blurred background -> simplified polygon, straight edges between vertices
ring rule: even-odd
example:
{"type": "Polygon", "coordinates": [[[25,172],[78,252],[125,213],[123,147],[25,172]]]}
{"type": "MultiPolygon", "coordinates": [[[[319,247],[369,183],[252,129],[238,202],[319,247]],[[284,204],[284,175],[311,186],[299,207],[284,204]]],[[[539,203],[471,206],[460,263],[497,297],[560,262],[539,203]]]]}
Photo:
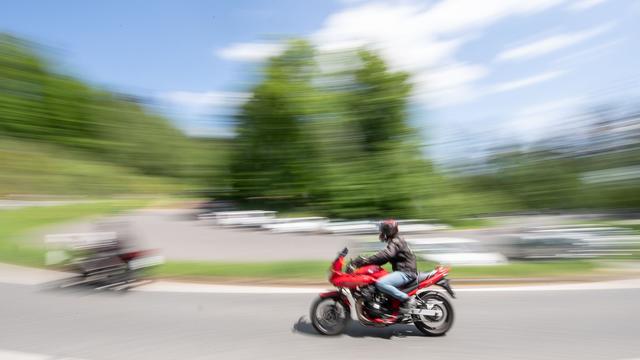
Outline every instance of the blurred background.
{"type": "MultiPolygon", "coordinates": [[[[633,279],[640,274],[640,74],[637,66],[640,5],[638,1],[600,0],[473,1],[469,0],[411,1],[172,1],[26,1],[6,2],[0,14],[0,262],[22,266],[56,265],[57,270],[78,271],[77,258],[91,252],[153,250],[155,270],[143,276],[205,282],[307,286],[325,284],[329,262],[345,244],[354,254],[378,251],[377,220],[394,217],[419,259],[420,270],[428,271],[437,263],[453,265],[452,276],[462,286],[633,279]]],[[[120,289],[132,279],[92,279],[93,287],[120,289]]],[[[119,264],[91,262],[81,269],[111,269],[119,264]]],[[[4,278],[15,278],[22,268],[4,265],[4,278]]],[[[101,358],[106,352],[74,355],[101,358]]],[[[3,348],[21,343],[16,337],[3,348]]],[[[229,351],[231,357],[250,356],[229,351]]],[[[585,357],[605,355],[591,351],[585,357]]]]}

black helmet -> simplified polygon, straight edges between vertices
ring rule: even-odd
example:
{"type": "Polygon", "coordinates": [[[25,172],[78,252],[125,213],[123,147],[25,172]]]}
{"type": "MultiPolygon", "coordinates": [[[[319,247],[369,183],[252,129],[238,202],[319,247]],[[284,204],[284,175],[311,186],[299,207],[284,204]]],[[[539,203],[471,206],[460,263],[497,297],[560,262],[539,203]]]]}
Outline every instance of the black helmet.
{"type": "Polygon", "coordinates": [[[399,230],[398,225],[396,221],[392,219],[382,221],[379,225],[379,229],[380,233],[379,238],[382,241],[387,241],[393,238],[397,235],[399,230]]]}

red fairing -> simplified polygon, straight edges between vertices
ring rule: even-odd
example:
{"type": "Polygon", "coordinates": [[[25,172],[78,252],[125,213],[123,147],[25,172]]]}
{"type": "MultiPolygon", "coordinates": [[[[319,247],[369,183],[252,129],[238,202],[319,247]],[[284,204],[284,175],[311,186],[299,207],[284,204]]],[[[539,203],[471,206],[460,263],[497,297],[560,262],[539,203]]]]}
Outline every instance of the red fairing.
{"type": "Polygon", "coordinates": [[[330,282],[337,287],[353,288],[372,284],[379,278],[387,274],[387,272],[381,267],[374,265],[365,266],[357,269],[352,273],[346,273],[342,272],[342,268],[344,261],[344,257],[339,257],[332,263],[330,282]]]}
{"type": "Polygon", "coordinates": [[[337,298],[339,295],[338,291],[334,290],[332,291],[327,291],[319,294],[320,297],[323,298],[337,298]]]}
{"type": "Polygon", "coordinates": [[[350,306],[350,302],[349,301],[346,297],[341,295],[338,291],[332,290],[334,291],[327,291],[320,294],[318,295],[322,298],[330,298],[340,300],[342,301],[344,305],[349,306],[350,306]]]}
{"type": "Polygon", "coordinates": [[[374,277],[367,275],[344,274],[339,276],[334,277],[331,281],[336,287],[354,288],[359,286],[363,286],[367,285],[372,284],[377,280],[374,277]]]}
{"type": "Polygon", "coordinates": [[[330,270],[331,274],[329,279],[332,284],[334,283],[334,279],[342,275],[342,269],[344,261],[344,257],[342,256],[338,256],[334,261],[331,266],[330,270]]]}

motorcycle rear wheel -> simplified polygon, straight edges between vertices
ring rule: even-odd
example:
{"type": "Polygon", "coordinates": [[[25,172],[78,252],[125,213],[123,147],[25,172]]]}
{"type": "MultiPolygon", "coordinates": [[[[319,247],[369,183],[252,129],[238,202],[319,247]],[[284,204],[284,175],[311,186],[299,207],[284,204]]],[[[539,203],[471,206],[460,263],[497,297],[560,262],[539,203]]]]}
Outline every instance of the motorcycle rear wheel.
{"type": "Polygon", "coordinates": [[[338,298],[326,297],[328,298],[318,297],[312,304],[310,311],[310,316],[313,327],[321,334],[332,336],[341,334],[345,329],[348,324],[349,318],[349,310],[338,298]]]}
{"type": "MultiPolygon", "coordinates": [[[[454,312],[453,307],[447,298],[439,293],[431,291],[433,292],[427,292],[416,295],[426,304],[431,304],[436,311],[438,311],[438,315],[434,316],[413,315],[414,324],[422,333],[428,336],[443,336],[452,326],[454,318],[454,312]]],[[[422,308],[426,308],[424,304],[422,308]]]]}

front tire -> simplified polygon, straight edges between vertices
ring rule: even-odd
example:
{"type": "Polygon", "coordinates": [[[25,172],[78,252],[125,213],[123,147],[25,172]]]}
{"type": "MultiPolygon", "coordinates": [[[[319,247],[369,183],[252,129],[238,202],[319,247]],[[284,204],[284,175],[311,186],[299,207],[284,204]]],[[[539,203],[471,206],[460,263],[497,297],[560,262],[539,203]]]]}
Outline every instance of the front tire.
{"type": "Polygon", "coordinates": [[[349,310],[338,297],[318,297],[312,304],[310,311],[310,316],[313,327],[321,334],[332,336],[341,334],[345,329],[349,320],[349,310]]]}
{"type": "Polygon", "coordinates": [[[413,319],[416,327],[424,334],[428,336],[444,336],[453,324],[454,316],[454,312],[453,307],[446,297],[437,292],[427,292],[416,295],[426,304],[420,307],[427,309],[427,304],[439,314],[432,316],[414,315],[413,319]]]}

